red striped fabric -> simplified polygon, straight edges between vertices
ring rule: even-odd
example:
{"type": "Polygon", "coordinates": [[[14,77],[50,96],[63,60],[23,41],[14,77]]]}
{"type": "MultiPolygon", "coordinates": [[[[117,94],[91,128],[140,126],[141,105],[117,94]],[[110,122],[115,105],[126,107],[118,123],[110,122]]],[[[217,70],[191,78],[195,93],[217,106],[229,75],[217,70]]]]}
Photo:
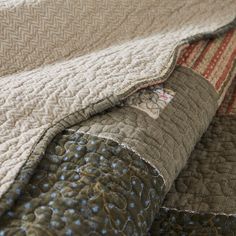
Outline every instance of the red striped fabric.
{"type": "Polygon", "coordinates": [[[180,57],[177,62],[180,65],[190,68],[196,72],[196,73],[200,74],[210,82],[220,94],[224,88],[230,73],[234,65],[234,61],[236,60],[236,30],[232,30],[219,37],[206,41],[203,40],[189,45],[180,57]]]}

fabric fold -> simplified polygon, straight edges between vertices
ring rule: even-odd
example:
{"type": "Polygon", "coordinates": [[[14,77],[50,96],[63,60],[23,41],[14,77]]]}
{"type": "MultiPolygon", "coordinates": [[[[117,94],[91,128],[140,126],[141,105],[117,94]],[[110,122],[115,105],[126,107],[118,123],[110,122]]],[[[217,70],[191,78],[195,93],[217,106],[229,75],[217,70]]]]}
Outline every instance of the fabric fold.
{"type": "Polygon", "coordinates": [[[151,231],[151,235],[167,235],[174,231],[177,234],[214,235],[233,235],[235,231],[236,220],[235,213],[235,182],[236,130],[236,101],[235,97],[236,91],[236,80],[235,78],[228,91],[222,104],[218,110],[207,130],[195,147],[185,167],[175,181],[167,195],[158,215],[153,224],[151,231]]]}
{"type": "MultiPolygon", "coordinates": [[[[153,85],[139,90],[123,100],[113,99],[102,100],[93,106],[93,110],[84,110],[75,117],[69,116],[59,122],[53,134],[59,130],[63,131],[50,142],[43,156],[45,140],[41,140],[42,144],[41,158],[30,159],[29,166],[25,165],[9,191],[3,196],[0,207],[4,213],[1,218],[0,229],[0,234],[7,235],[17,234],[50,235],[94,235],[101,234],[146,235],[154,219],[160,208],[166,194],[179,173],[186,163],[194,146],[208,126],[235,75],[234,59],[230,60],[235,48],[235,30],[231,30],[220,37],[214,39],[197,42],[185,48],[178,60],[179,65],[165,82],[153,85]],[[213,77],[202,74],[202,67],[206,71],[211,70],[213,77]],[[76,120],[81,122],[75,126],[64,129],[76,120]],[[107,108],[103,113],[96,114],[100,109],[107,108]],[[221,65],[221,71],[212,65],[217,65],[221,65]],[[211,46],[206,54],[203,50],[211,46]],[[196,46],[200,50],[193,50],[196,46]],[[216,55],[220,54],[224,60],[216,55]],[[195,72],[191,65],[195,65],[195,72]],[[116,107],[110,108],[117,103],[116,107]]],[[[46,136],[46,143],[51,138],[46,136]]],[[[158,225],[163,221],[158,219],[158,225]]],[[[163,229],[157,229],[161,233],[163,229]]],[[[167,219],[165,214],[163,220],[167,219]]]]}
{"type": "Polygon", "coordinates": [[[203,78],[185,68],[178,67],[173,73],[167,81],[163,85],[163,92],[159,96],[157,102],[153,101],[153,97],[155,96],[155,92],[151,92],[144,97],[142,102],[146,102],[146,109],[140,110],[141,103],[137,101],[140,95],[134,98],[134,104],[125,104],[120,108],[116,108],[102,115],[100,114],[80,124],[78,128],[81,132],[86,133],[100,137],[111,139],[130,149],[139,155],[143,159],[152,165],[159,171],[165,182],[167,192],[180,171],[184,166],[194,146],[208,126],[216,111],[217,105],[218,95],[211,84],[203,78]],[[150,117],[152,111],[151,106],[163,102],[168,93],[164,91],[172,91],[173,95],[172,99],[164,107],[161,103],[159,114],[155,117],[150,117]],[[138,107],[133,107],[136,101],[138,107]]]}

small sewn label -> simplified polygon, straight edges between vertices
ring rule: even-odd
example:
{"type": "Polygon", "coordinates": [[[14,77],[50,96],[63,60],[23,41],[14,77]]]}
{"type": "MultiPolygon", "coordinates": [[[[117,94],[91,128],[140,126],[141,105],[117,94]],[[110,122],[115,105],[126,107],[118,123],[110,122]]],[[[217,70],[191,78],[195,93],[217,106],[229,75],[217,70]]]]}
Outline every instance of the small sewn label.
{"type": "Polygon", "coordinates": [[[140,110],[146,113],[151,117],[154,119],[158,118],[161,112],[170,102],[173,98],[175,94],[175,92],[169,89],[163,87],[162,83],[161,85],[152,86],[138,91],[126,99],[126,100],[123,105],[123,106],[127,106],[135,108],[140,110]]]}

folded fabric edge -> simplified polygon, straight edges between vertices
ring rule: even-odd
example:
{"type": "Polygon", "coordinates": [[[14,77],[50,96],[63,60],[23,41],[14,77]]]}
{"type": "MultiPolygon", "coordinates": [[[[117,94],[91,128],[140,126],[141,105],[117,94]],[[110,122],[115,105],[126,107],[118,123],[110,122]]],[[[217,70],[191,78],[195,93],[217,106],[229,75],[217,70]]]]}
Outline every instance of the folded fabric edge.
{"type": "Polygon", "coordinates": [[[105,110],[116,105],[139,89],[163,82],[168,79],[168,78],[174,69],[176,64],[177,57],[183,45],[198,40],[202,38],[207,38],[216,36],[230,29],[235,27],[236,23],[236,18],[233,21],[226,25],[220,28],[213,32],[202,33],[191,37],[181,42],[175,49],[169,60],[168,66],[162,71],[160,76],[154,75],[150,78],[145,78],[141,80],[137,83],[131,85],[124,90],[120,90],[117,94],[107,98],[95,104],[92,104],[86,108],[82,112],[78,111],[74,113],[69,115],[52,126],[47,130],[45,130],[44,134],[40,138],[31,151],[31,153],[24,164],[21,168],[14,182],[6,192],[2,196],[0,201],[8,203],[6,208],[6,205],[0,204],[0,215],[2,215],[7,208],[11,207],[21,190],[24,186],[29,180],[32,174],[34,169],[37,165],[45,152],[47,146],[55,136],[57,134],[65,128],[76,124],[84,120],[89,118],[89,117],[105,110]]]}

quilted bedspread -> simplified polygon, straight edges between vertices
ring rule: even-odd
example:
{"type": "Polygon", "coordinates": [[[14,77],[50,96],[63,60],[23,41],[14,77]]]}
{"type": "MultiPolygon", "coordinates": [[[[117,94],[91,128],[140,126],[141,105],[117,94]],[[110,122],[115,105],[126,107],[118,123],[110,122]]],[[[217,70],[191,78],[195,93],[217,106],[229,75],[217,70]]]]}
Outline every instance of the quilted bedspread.
{"type": "Polygon", "coordinates": [[[171,235],[169,234],[179,235],[235,235],[236,229],[235,200],[235,186],[236,166],[235,162],[236,152],[236,80],[234,80],[226,96],[224,101],[207,130],[199,142],[195,147],[189,159],[187,164],[173,184],[171,189],[168,193],[158,215],[156,217],[151,230],[152,235],[171,235]]]}
{"type": "MultiPolygon", "coordinates": [[[[236,50],[236,32],[235,28],[236,4],[235,0],[209,0],[205,1],[193,0],[149,0],[145,1],[131,0],[101,0],[72,0],[68,1],[56,0],[10,0],[0,2],[0,221],[0,235],[147,235],[157,213],[158,226],[151,231],[157,234],[169,235],[173,230],[178,236],[195,229],[186,229],[178,222],[165,223],[171,218],[182,218],[176,215],[184,211],[211,211],[205,206],[197,207],[189,197],[185,182],[189,172],[204,175],[204,167],[194,170],[195,162],[200,163],[193,151],[197,152],[200,144],[196,145],[213,120],[213,127],[221,118],[217,116],[213,119],[217,109],[222,110],[222,102],[234,85],[236,50]],[[186,186],[180,190],[175,185],[186,186]],[[188,169],[181,172],[184,167],[188,169]],[[172,212],[177,207],[177,212],[172,212]]],[[[236,123],[227,117],[226,125],[219,129],[227,129],[236,123]]],[[[217,213],[217,204],[213,204],[212,212],[217,213]]],[[[211,200],[222,204],[226,199],[221,197],[219,201],[211,200]]],[[[228,214],[234,214],[229,210],[223,209],[228,214]]],[[[230,233],[234,231],[234,226],[230,227],[230,233]]],[[[192,188],[199,189],[203,184],[192,188]]],[[[199,200],[198,192],[195,196],[199,200]]]]}

